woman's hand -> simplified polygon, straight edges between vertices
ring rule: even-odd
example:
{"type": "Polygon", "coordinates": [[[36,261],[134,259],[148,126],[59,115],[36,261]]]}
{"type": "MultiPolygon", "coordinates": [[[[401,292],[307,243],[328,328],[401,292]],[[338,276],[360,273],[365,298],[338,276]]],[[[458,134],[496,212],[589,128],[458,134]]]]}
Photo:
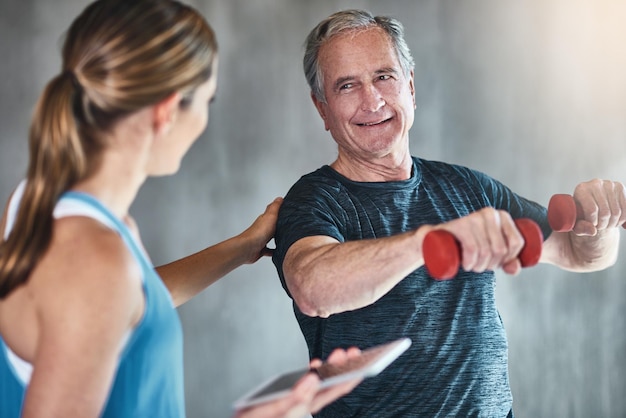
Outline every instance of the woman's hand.
{"type": "Polygon", "coordinates": [[[281,206],[283,199],[278,197],[267,206],[265,212],[258,216],[251,226],[241,233],[238,237],[244,239],[249,249],[245,263],[250,264],[254,263],[264,256],[271,256],[273,253],[273,249],[268,248],[267,245],[274,237],[279,208],[281,206]]]}
{"type": "MultiPolygon", "coordinates": [[[[297,382],[288,396],[277,400],[268,402],[237,411],[235,418],[302,418],[311,413],[315,413],[331,402],[348,393],[360,383],[362,379],[354,379],[326,389],[320,390],[320,379],[313,373],[308,373],[297,382]]],[[[354,358],[360,356],[360,350],[356,348],[351,348],[347,350],[337,349],[332,352],[327,361],[336,365],[341,365],[350,358],[354,358]]],[[[318,367],[323,363],[316,359],[310,362],[310,368],[318,367]]]]}

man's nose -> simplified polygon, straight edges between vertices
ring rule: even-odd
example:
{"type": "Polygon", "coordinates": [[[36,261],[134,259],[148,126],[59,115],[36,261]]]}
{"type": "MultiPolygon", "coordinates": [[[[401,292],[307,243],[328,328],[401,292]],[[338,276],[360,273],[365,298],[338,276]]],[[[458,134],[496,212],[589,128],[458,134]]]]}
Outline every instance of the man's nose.
{"type": "Polygon", "coordinates": [[[376,112],[386,104],[384,99],[376,87],[371,85],[365,87],[362,91],[362,99],[361,110],[369,112],[376,112]]]}

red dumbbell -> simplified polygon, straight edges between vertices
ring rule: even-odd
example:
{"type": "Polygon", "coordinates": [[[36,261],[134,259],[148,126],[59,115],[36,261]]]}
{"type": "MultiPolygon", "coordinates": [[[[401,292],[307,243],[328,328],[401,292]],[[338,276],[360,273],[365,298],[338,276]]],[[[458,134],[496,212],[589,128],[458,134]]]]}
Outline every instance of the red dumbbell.
{"type": "MultiPolygon", "coordinates": [[[[568,232],[572,230],[577,220],[583,218],[583,212],[579,203],[569,194],[555,194],[550,199],[548,207],[548,222],[553,231],[560,232],[568,232]]],[[[626,224],[621,225],[626,229],[626,224]]]]}
{"type": "MultiPolygon", "coordinates": [[[[447,231],[443,230],[436,230],[428,233],[425,237],[423,243],[423,254],[426,267],[430,275],[437,280],[444,280],[452,278],[457,274],[461,263],[461,249],[459,244],[454,235],[447,231]]],[[[531,267],[537,264],[541,255],[543,240],[543,235],[538,225],[532,219],[522,218],[514,221],[518,229],[525,240],[525,244],[518,256],[521,263],[522,267],[531,267]]]]}

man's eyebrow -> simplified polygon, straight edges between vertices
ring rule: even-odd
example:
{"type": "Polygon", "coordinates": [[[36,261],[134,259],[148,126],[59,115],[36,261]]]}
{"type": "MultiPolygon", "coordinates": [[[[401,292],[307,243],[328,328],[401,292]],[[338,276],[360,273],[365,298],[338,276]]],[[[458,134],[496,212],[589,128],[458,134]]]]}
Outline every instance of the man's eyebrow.
{"type": "Polygon", "coordinates": [[[399,70],[394,67],[384,67],[386,68],[382,68],[376,71],[375,74],[383,74],[388,73],[399,74],[399,70]]]}
{"type": "MultiPolygon", "coordinates": [[[[337,79],[333,85],[333,89],[334,91],[338,90],[341,86],[347,82],[354,80],[357,77],[353,76],[344,76],[337,79]]],[[[401,72],[397,68],[393,67],[386,67],[378,69],[373,73],[376,75],[393,73],[391,74],[398,74],[401,72]]]]}
{"type": "Polygon", "coordinates": [[[353,76],[345,76],[338,79],[337,79],[333,85],[333,90],[338,90],[343,84],[347,82],[355,79],[355,77],[353,76]]]}

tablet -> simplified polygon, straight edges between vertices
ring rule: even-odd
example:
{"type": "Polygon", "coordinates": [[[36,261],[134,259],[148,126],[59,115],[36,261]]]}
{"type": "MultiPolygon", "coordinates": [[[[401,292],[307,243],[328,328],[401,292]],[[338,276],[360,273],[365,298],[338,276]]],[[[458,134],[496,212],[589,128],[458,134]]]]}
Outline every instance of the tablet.
{"type": "Polygon", "coordinates": [[[289,394],[295,383],[307,373],[312,371],[317,373],[321,381],[321,388],[326,388],[356,378],[364,378],[376,376],[411,346],[411,340],[407,338],[402,338],[397,340],[363,350],[358,358],[350,359],[340,366],[324,363],[316,369],[302,369],[289,372],[278,375],[265,382],[233,403],[234,408],[239,409],[281,398],[289,394]]]}

